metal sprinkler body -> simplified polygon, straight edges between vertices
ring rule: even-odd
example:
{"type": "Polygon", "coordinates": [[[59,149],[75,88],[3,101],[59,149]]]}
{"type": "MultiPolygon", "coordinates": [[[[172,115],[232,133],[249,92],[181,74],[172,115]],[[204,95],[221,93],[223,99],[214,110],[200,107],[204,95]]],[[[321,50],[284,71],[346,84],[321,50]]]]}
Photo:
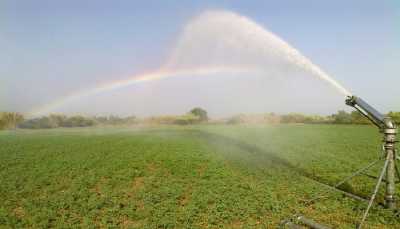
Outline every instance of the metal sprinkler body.
{"type": "MultiPolygon", "coordinates": [[[[396,175],[400,181],[400,172],[396,163],[397,158],[395,145],[396,143],[397,128],[394,122],[390,117],[386,117],[363,100],[361,98],[354,96],[348,96],[346,100],[346,104],[356,109],[378,127],[381,133],[383,133],[383,145],[382,149],[383,153],[382,157],[364,167],[359,169],[349,176],[339,182],[334,186],[325,185],[344,194],[349,197],[368,202],[368,205],[359,223],[356,228],[361,229],[375,200],[382,182],[386,182],[385,203],[385,207],[392,210],[396,209],[395,195],[396,175]],[[346,182],[361,174],[366,175],[372,178],[377,178],[377,182],[374,190],[369,200],[364,199],[364,198],[344,191],[339,189],[338,188],[346,182]],[[364,173],[382,161],[384,158],[384,164],[382,169],[381,169],[379,177],[372,176],[364,173]]],[[[329,228],[302,216],[296,215],[292,219],[283,221],[281,225],[284,227],[295,228],[299,228],[298,224],[305,225],[310,228],[320,229],[321,228],[329,228]]],[[[308,201],[309,205],[319,198],[319,196],[308,201]]]]}
{"type": "Polygon", "coordinates": [[[395,193],[395,179],[397,170],[396,163],[396,151],[395,146],[396,142],[397,128],[394,122],[390,117],[386,117],[372,107],[363,100],[355,96],[349,96],[346,100],[346,104],[353,107],[377,126],[383,134],[383,147],[385,152],[385,156],[387,161],[386,166],[386,185],[385,204],[387,208],[391,209],[395,209],[396,207],[394,195],[395,193]]]}
{"type": "Polygon", "coordinates": [[[387,208],[391,209],[395,209],[396,207],[394,195],[395,193],[395,183],[396,161],[396,151],[395,147],[397,131],[396,126],[390,118],[386,118],[385,121],[386,124],[383,130],[384,138],[384,147],[386,155],[389,159],[388,160],[388,164],[386,174],[386,179],[387,181],[386,186],[386,190],[385,199],[387,208]]]}

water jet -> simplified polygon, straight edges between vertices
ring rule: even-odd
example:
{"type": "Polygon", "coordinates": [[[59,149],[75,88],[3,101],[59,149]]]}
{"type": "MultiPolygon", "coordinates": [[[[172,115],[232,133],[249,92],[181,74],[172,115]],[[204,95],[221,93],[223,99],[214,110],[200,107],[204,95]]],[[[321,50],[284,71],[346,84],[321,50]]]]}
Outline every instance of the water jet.
{"type": "Polygon", "coordinates": [[[217,74],[226,74],[231,75],[243,73],[250,74],[262,74],[264,78],[277,72],[278,78],[293,76],[289,74],[281,74],[288,68],[294,68],[303,72],[310,76],[320,80],[328,85],[340,94],[345,96],[352,95],[349,91],[303,54],[283,39],[249,18],[236,13],[224,10],[206,10],[188,22],[184,27],[166,61],[156,69],[119,80],[115,80],[73,92],[49,102],[28,112],[26,116],[35,117],[51,113],[68,104],[79,101],[83,98],[139,84],[162,80],[166,80],[176,77],[181,77],[217,74]]]}

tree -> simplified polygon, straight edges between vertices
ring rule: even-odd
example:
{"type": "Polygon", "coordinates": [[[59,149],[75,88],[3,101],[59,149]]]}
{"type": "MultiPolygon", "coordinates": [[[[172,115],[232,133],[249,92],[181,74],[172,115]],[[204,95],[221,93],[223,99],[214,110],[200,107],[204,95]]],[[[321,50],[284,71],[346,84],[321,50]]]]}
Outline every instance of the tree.
{"type": "Polygon", "coordinates": [[[7,125],[7,121],[6,120],[3,112],[1,112],[0,115],[0,130],[3,129],[5,129],[7,125]]]}
{"type": "Polygon", "coordinates": [[[305,123],[307,120],[305,115],[296,113],[289,113],[291,114],[283,115],[282,114],[281,121],[283,123],[305,123]]]}
{"type": "Polygon", "coordinates": [[[77,115],[78,116],[74,116],[67,118],[63,126],[66,127],[80,127],[93,126],[95,123],[92,119],[77,115]]]}
{"type": "Polygon", "coordinates": [[[339,110],[337,114],[332,115],[333,119],[333,123],[338,124],[351,124],[352,122],[352,118],[351,114],[343,110],[339,110]]]}
{"type": "Polygon", "coordinates": [[[40,117],[41,118],[36,118],[28,120],[19,124],[19,128],[36,129],[56,128],[59,127],[81,127],[92,126],[96,123],[90,118],[88,118],[81,116],[77,116],[67,117],[63,115],[56,115],[52,114],[52,115],[40,117]]]}
{"type": "Polygon", "coordinates": [[[388,113],[388,117],[389,115],[393,120],[394,122],[400,125],[400,112],[394,112],[392,111],[388,113]]]}
{"type": "Polygon", "coordinates": [[[19,125],[20,128],[31,129],[43,129],[54,128],[58,127],[56,123],[50,118],[46,116],[44,117],[27,120],[23,122],[19,125]]]}
{"type": "Polygon", "coordinates": [[[207,111],[199,107],[195,107],[197,108],[193,108],[189,113],[193,115],[198,117],[198,119],[200,122],[204,122],[208,121],[208,116],[207,111]]]}
{"type": "Polygon", "coordinates": [[[66,123],[67,117],[65,115],[59,114],[50,114],[49,117],[49,122],[51,122],[51,124],[54,128],[59,127],[65,126],[64,125],[65,121],[66,123]]]}
{"type": "Polygon", "coordinates": [[[236,115],[232,117],[227,120],[227,124],[231,124],[233,125],[240,124],[245,122],[243,115],[236,115]]]}
{"type": "Polygon", "coordinates": [[[364,116],[359,112],[358,111],[354,111],[352,112],[351,113],[351,120],[352,118],[351,122],[354,124],[370,124],[371,122],[364,116]]]}
{"type": "Polygon", "coordinates": [[[16,112],[0,112],[0,129],[15,129],[19,123],[23,122],[24,118],[23,115],[20,114],[16,112]]]}

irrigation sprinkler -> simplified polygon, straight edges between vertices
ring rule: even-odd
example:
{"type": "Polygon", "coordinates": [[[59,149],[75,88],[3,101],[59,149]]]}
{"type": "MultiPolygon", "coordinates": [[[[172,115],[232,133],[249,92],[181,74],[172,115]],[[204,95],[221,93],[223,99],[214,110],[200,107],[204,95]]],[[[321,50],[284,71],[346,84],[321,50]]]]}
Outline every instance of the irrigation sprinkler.
{"type": "Polygon", "coordinates": [[[379,128],[381,133],[383,133],[383,148],[385,156],[385,162],[379,177],[374,191],[371,197],[367,208],[358,227],[361,228],[375,199],[383,180],[386,184],[385,203],[386,208],[393,210],[396,208],[395,197],[394,199],[396,182],[395,180],[396,174],[400,179],[400,175],[396,163],[396,151],[395,147],[396,139],[397,129],[395,124],[391,118],[383,115],[359,97],[353,96],[349,96],[346,100],[346,104],[358,110],[361,114],[367,118],[379,128]],[[386,180],[383,179],[386,174],[386,180]]]}
{"type": "MultiPolygon", "coordinates": [[[[391,118],[382,114],[360,98],[355,96],[348,96],[345,101],[346,104],[354,108],[378,127],[383,136],[383,147],[382,145],[383,156],[379,159],[371,163],[367,166],[358,170],[348,177],[339,182],[334,186],[328,186],[330,190],[334,189],[339,191],[347,196],[357,200],[361,200],[369,203],[362,217],[360,222],[357,226],[358,229],[361,229],[375,200],[382,182],[386,183],[385,200],[384,206],[388,209],[392,210],[396,210],[395,193],[396,183],[399,183],[399,181],[396,182],[396,175],[400,181],[400,172],[395,161],[400,159],[400,157],[396,157],[396,150],[395,146],[396,142],[397,128],[395,124],[391,118]],[[369,200],[367,200],[354,194],[345,192],[338,188],[344,183],[361,174],[378,180],[377,181],[375,188],[369,200]],[[378,177],[372,176],[364,172],[375,166],[384,159],[384,164],[378,177]]],[[[281,224],[285,227],[294,228],[299,223],[310,228],[322,229],[327,227],[319,224],[302,216],[300,218],[297,214],[292,220],[286,220],[281,224]]],[[[319,199],[319,196],[308,201],[307,204],[312,204],[315,200],[319,199]]]]}
{"type": "MultiPolygon", "coordinates": [[[[351,96],[346,99],[346,104],[353,107],[359,111],[363,115],[373,122],[380,130],[384,135],[383,140],[383,147],[386,157],[387,167],[383,173],[386,173],[386,187],[385,204],[387,208],[392,209],[396,209],[394,196],[395,192],[395,180],[396,174],[395,170],[397,169],[396,162],[396,152],[395,148],[397,129],[395,124],[390,117],[386,117],[380,113],[360,98],[355,96],[351,96]]],[[[382,181],[383,177],[379,179],[382,181]]]]}

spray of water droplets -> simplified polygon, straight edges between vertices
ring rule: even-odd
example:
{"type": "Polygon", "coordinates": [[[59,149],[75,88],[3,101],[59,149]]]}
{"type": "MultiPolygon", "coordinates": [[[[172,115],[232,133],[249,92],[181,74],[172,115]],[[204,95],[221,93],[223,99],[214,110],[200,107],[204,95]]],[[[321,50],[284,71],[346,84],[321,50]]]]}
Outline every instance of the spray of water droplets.
{"type": "Polygon", "coordinates": [[[277,74],[280,78],[292,76],[284,70],[295,66],[306,71],[328,83],[342,94],[347,96],[352,94],[316,65],[298,51],[276,35],[256,23],[248,18],[229,11],[205,11],[186,25],[181,36],[178,37],[177,43],[167,62],[158,69],[153,71],[149,74],[140,74],[121,81],[114,81],[65,96],[36,109],[28,113],[37,115],[48,113],[72,101],[78,101],[80,98],[106,91],[115,90],[123,87],[146,82],[160,80],[178,75],[198,75],[214,73],[217,69],[218,74],[232,74],[244,72],[252,74],[277,74]]]}
{"type": "Polygon", "coordinates": [[[347,96],[352,94],[316,65],[298,51],[276,35],[249,19],[245,17],[229,11],[206,11],[187,24],[171,57],[165,67],[175,69],[195,67],[226,66],[242,66],[247,68],[251,67],[256,69],[263,70],[279,65],[286,61],[288,63],[303,69],[318,77],[331,85],[339,92],[347,96]]]}

